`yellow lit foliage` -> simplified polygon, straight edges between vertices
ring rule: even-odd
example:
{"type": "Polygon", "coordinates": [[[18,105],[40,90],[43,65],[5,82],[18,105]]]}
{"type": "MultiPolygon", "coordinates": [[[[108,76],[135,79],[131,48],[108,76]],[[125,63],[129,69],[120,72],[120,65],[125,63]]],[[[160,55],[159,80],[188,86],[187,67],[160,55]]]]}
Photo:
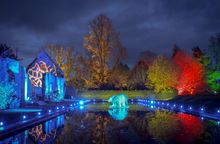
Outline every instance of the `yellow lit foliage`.
{"type": "Polygon", "coordinates": [[[61,69],[62,70],[64,71],[64,67],[66,55],[66,52],[63,46],[59,45],[49,45],[48,47],[48,51],[50,55],[55,61],[56,63],[61,69]]]}
{"type": "Polygon", "coordinates": [[[84,46],[88,53],[90,57],[90,70],[92,73],[92,79],[97,86],[98,87],[102,85],[107,83],[110,76],[109,64],[110,56],[111,53],[118,43],[117,38],[117,36],[112,27],[111,21],[110,20],[107,16],[103,15],[98,15],[94,20],[93,19],[89,25],[89,33],[85,36],[84,41],[84,46]]]}
{"type": "Polygon", "coordinates": [[[179,74],[179,72],[175,64],[171,61],[162,56],[158,56],[157,59],[155,59],[153,63],[149,68],[148,72],[148,76],[147,76],[149,81],[146,85],[151,86],[154,88],[155,92],[166,92],[172,90],[177,85],[179,74]]]}
{"type": "Polygon", "coordinates": [[[50,55],[54,60],[56,63],[61,69],[64,73],[65,80],[69,83],[66,84],[70,83],[70,80],[72,80],[74,76],[75,69],[76,55],[74,55],[74,50],[73,50],[70,48],[66,49],[62,46],[58,45],[49,45],[48,47],[48,51],[50,55]]]}
{"type": "Polygon", "coordinates": [[[120,88],[118,89],[126,88],[128,86],[127,83],[128,76],[129,72],[129,70],[128,66],[121,63],[117,63],[119,64],[116,64],[113,68],[111,72],[110,83],[114,85],[115,88],[120,88]]]}
{"type": "Polygon", "coordinates": [[[64,65],[64,76],[66,80],[67,81],[68,81],[72,80],[74,76],[75,68],[76,67],[75,64],[76,60],[76,56],[74,55],[73,54],[73,50],[70,48],[68,48],[67,53],[66,59],[66,63],[64,65]]]}
{"type": "Polygon", "coordinates": [[[86,57],[82,54],[79,54],[77,58],[76,71],[76,73],[74,82],[75,87],[82,89],[87,88],[92,88],[96,87],[96,84],[95,84],[93,79],[95,79],[91,76],[93,76],[92,71],[93,70],[92,67],[93,67],[92,65],[92,61],[85,58],[86,57]]]}

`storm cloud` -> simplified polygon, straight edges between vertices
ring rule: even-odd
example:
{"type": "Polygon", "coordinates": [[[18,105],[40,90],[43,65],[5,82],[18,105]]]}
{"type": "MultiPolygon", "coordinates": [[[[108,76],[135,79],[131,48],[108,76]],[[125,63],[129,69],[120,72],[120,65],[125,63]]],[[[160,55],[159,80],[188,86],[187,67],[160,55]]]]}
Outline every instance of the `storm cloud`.
{"type": "Polygon", "coordinates": [[[206,0],[140,0],[135,1],[123,0],[86,0],[81,0],[77,1],[69,0],[35,0],[21,0],[17,1],[3,0],[0,3],[0,43],[5,43],[14,48],[18,48],[20,57],[23,57],[23,64],[26,65],[31,61],[41,48],[45,48],[49,44],[61,44],[67,46],[74,47],[78,51],[82,51],[83,47],[83,37],[88,31],[88,24],[91,19],[100,14],[105,14],[110,17],[116,30],[120,35],[120,39],[122,43],[127,49],[129,56],[129,64],[135,63],[140,53],[144,51],[151,51],[160,54],[170,55],[171,53],[173,44],[175,43],[180,47],[188,51],[190,51],[193,46],[199,46],[203,49],[208,47],[208,38],[215,33],[220,32],[220,0],[214,0],[210,1],[206,0]]]}

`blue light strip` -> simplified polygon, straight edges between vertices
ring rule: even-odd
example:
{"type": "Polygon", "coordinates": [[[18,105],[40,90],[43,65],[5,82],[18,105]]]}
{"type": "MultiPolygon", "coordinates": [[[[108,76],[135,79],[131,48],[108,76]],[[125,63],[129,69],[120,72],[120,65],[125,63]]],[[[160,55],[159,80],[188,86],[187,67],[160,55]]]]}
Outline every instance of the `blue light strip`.
{"type": "MultiPolygon", "coordinates": [[[[76,102],[69,105],[70,106],[65,105],[64,107],[64,105],[60,108],[59,106],[55,107],[55,110],[49,109],[45,112],[44,113],[42,112],[36,112],[36,117],[31,116],[31,117],[29,116],[28,118],[28,115],[22,115],[21,119],[22,123],[26,123],[32,120],[37,118],[41,118],[41,117],[49,115],[54,114],[58,112],[65,111],[67,111],[71,109],[77,108],[79,105],[79,109],[82,110],[84,109],[84,105],[85,105],[91,102],[91,100],[80,100],[83,102],[76,101],[76,102]]],[[[6,123],[4,121],[0,121],[0,131],[5,130],[10,127],[17,126],[14,124],[18,124],[16,123],[15,123],[7,125],[7,127],[5,127],[6,123]]]]}
{"type": "Polygon", "coordinates": [[[185,106],[181,104],[172,104],[168,102],[158,100],[146,99],[137,99],[137,102],[144,105],[149,106],[151,108],[156,108],[156,106],[159,108],[161,108],[174,111],[184,112],[190,114],[202,116],[201,120],[202,119],[203,121],[204,117],[206,117],[208,118],[220,120],[220,109],[218,109],[214,112],[212,113],[208,113],[204,107],[202,106],[198,109],[196,109],[191,106],[185,106]]]}

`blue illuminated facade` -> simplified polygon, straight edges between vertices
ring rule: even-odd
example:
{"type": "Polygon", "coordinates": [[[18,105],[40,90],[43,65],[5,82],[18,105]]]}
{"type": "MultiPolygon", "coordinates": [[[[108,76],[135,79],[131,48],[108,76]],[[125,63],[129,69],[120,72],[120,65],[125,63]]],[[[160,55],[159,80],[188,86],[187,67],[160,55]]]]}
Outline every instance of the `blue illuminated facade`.
{"type": "Polygon", "coordinates": [[[59,101],[63,99],[65,94],[65,81],[63,72],[50,57],[46,52],[42,51],[27,68],[23,67],[20,62],[17,58],[11,57],[11,53],[14,53],[10,49],[10,53],[8,52],[6,56],[4,52],[0,56],[0,82],[1,90],[5,95],[5,96],[1,94],[1,100],[3,101],[0,106],[0,109],[17,108],[26,103],[40,100],[47,101],[59,101]],[[12,94],[7,94],[6,86],[7,86],[14,90],[12,94]]]}
{"type": "Polygon", "coordinates": [[[59,101],[63,99],[65,94],[65,81],[63,72],[51,58],[45,51],[42,51],[27,68],[27,72],[29,80],[31,81],[32,87],[32,99],[38,100],[55,101],[59,101]]]}
{"type": "Polygon", "coordinates": [[[24,72],[24,67],[21,66],[19,61],[14,59],[8,58],[2,58],[1,56],[0,61],[0,81],[2,85],[3,86],[10,85],[14,91],[14,94],[10,96],[11,97],[6,99],[10,99],[10,102],[7,103],[7,107],[5,108],[18,108],[24,101],[23,97],[24,95],[24,76],[25,70],[24,72]]]}

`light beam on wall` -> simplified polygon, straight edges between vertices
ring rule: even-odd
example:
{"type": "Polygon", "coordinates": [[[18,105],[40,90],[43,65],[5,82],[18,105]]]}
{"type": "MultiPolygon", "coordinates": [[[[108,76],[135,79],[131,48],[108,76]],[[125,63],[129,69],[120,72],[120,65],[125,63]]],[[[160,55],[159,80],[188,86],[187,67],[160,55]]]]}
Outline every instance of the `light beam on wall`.
{"type": "Polygon", "coordinates": [[[43,74],[46,73],[50,72],[54,74],[56,77],[57,75],[56,68],[54,64],[51,66],[52,65],[47,65],[46,62],[42,61],[38,62],[38,63],[36,62],[28,71],[29,78],[31,81],[32,85],[34,85],[36,87],[42,87],[42,82],[43,74]]]}

